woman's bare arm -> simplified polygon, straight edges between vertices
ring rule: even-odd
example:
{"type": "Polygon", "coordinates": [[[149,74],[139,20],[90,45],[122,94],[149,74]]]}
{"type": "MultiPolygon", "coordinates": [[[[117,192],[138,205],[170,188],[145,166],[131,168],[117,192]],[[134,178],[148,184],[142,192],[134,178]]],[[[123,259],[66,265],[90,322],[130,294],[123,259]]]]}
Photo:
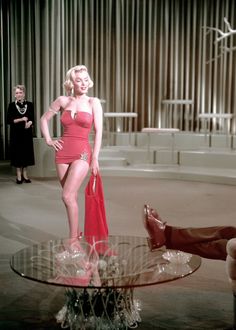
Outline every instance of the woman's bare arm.
{"type": "Polygon", "coordinates": [[[103,112],[101,104],[99,99],[97,98],[93,98],[92,102],[92,106],[94,119],[94,124],[95,136],[93,150],[92,157],[92,161],[91,168],[92,166],[92,171],[96,173],[99,169],[98,162],[98,158],[101,146],[102,141],[103,123],[103,112]]]}
{"type": "Polygon", "coordinates": [[[65,102],[65,98],[67,97],[61,96],[54,101],[53,101],[48,110],[42,116],[40,120],[40,125],[41,131],[48,145],[54,147],[55,151],[56,150],[62,149],[62,140],[52,140],[49,130],[49,122],[63,107],[66,103],[65,102]]]}

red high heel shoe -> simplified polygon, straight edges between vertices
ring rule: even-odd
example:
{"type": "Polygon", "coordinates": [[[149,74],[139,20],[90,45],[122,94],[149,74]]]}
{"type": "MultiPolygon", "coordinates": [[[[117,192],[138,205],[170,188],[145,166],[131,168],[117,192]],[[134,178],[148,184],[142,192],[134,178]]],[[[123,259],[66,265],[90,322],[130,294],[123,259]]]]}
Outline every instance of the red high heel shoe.
{"type": "Polygon", "coordinates": [[[150,250],[152,251],[161,247],[166,243],[165,231],[166,223],[161,220],[158,214],[155,210],[150,208],[149,205],[144,204],[143,215],[143,219],[145,228],[149,234],[148,243],[150,250]]]}

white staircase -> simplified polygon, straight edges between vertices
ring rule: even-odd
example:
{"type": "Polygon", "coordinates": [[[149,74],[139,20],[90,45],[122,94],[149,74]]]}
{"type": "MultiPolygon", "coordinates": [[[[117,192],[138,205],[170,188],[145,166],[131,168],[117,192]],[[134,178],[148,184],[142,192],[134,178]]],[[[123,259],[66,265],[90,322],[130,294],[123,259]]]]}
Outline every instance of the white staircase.
{"type": "Polygon", "coordinates": [[[119,137],[114,137],[113,141],[119,141],[116,145],[110,146],[103,146],[100,155],[100,167],[103,175],[148,177],[169,178],[197,181],[203,181],[215,183],[231,184],[236,185],[236,140],[234,136],[201,134],[193,133],[181,133],[175,134],[174,149],[172,144],[171,135],[166,134],[160,134],[151,136],[150,143],[150,149],[147,148],[147,135],[139,132],[132,140],[137,142],[131,146],[127,144],[127,138],[123,132],[119,137]]]}

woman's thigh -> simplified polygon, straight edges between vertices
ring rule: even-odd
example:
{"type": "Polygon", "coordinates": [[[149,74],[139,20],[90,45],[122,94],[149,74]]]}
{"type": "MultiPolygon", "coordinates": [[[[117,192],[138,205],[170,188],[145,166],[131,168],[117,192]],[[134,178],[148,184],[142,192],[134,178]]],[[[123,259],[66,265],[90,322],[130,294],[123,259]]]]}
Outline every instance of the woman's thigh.
{"type": "Polygon", "coordinates": [[[69,168],[69,164],[56,164],[57,175],[60,182],[62,186],[63,187],[67,177],[69,168]]]}
{"type": "Polygon", "coordinates": [[[70,193],[74,193],[77,192],[81,185],[87,175],[89,169],[89,165],[86,161],[82,160],[77,160],[72,163],[68,169],[65,182],[63,188],[64,192],[70,193]]]}

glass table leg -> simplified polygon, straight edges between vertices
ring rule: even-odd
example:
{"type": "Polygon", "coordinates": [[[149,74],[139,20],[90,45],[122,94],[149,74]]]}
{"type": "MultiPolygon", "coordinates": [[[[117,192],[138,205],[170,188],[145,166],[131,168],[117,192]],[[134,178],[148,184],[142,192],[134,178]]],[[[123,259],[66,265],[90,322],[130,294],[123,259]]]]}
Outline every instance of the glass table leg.
{"type": "Polygon", "coordinates": [[[122,330],[134,328],[137,328],[141,320],[140,313],[139,315],[141,305],[139,300],[134,299],[133,288],[117,289],[108,288],[90,289],[89,288],[83,289],[77,289],[71,288],[66,291],[66,302],[62,309],[58,313],[56,317],[62,328],[69,328],[72,330],[93,329],[100,330],[122,330]]]}

